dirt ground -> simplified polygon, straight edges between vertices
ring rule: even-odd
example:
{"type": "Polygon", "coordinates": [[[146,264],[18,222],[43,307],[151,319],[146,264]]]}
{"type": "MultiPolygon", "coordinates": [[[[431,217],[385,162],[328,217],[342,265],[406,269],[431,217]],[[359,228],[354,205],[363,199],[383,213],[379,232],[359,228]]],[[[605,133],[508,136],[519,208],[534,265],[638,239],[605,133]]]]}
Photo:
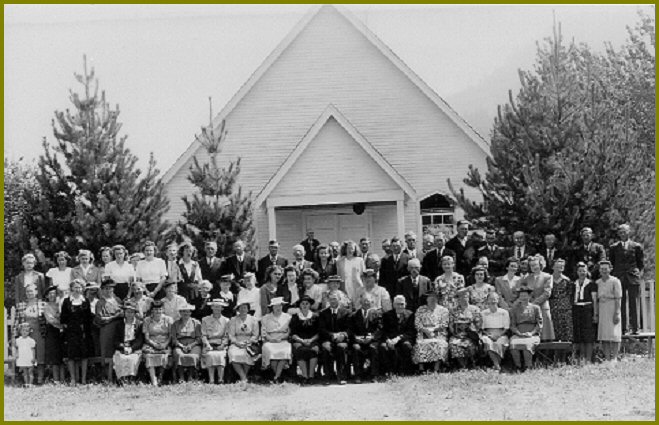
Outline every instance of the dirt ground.
{"type": "Polygon", "coordinates": [[[5,386],[4,420],[298,420],[540,420],[655,420],[655,359],[636,358],[626,360],[616,365],[569,366],[529,371],[523,374],[501,374],[491,371],[477,370],[399,378],[380,383],[301,387],[295,384],[265,385],[249,385],[244,388],[237,384],[218,386],[194,383],[155,388],[145,385],[134,385],[123,388],[101,385],[74,387],[50,385],[28,389],[5,386]]]}

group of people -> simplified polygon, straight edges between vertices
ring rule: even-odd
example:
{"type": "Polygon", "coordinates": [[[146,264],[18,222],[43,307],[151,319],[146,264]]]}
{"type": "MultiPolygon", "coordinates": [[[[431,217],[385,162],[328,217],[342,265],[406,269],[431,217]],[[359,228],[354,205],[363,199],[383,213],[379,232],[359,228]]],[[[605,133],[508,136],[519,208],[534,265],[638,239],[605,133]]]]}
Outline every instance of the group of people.
{"type": "MultiPolygon", "coordinates": [[[[592,229],[582,229],[580,246],[568,253],[558,251],[554,235],[546,235],[544,248],[527,247],[523,232],[514,232],[514,246],[505,249],[496,244],[496,232],[488,230],[483,241],[468,237],[468,222],[460,221],[456,237],[446,241],[443,236],[424,235],[420,247],[413,232],[382,242],[383,256],[374,253],[369,239],[321,244],[310,231],[303,242],[293,247],[291,261],[280,255],[277,241],[269,241],[268,255],[256,260],[239,240],[233,244],[233,255],[219,259],[216,242],[208,241],[201,256],[190,243],[167,245],[164,258],[158,258],[155,243],[145,243],[142,258],[130,255],[122,245],[100,249],[101,264],[95,265],[93,253],[81,249],[72,268],[68,252],[55,253],[57,265],[43,274],[35,270],[36,256],[28,253],[23,258],[23,270],[14,280],[16,311],[13,334],[16,363],[30,385],[36,368],[38,384],[44,381],[46,367],[56,381],[65,381],[67,372],[71,383],[87,383],[88,358],[101,359],[106,380],[130,381],[146,375],[153,385],[161,384],[166,371],[173,382],[198,378],[200,370],[206,370],[209,383],[223,382],[226,377],[246,382],[250,375],[270,376],[276,383],[284,378],[299,379],[302,383],[376,379],[389,374],[407,374],[487,363],[498,370],[508,350],[516,370],[532,367],[533,352],[542,341],[572,341],[580,361],[591,362],[595,343],[599,340],[607,360],[615,361],[626,322],[625,296],[637,296],[643,265],[642,245],[629,240],[629,225],[619,226],[620,240],[607,249],[592,241],[592,229]]],[[[630,302],[629,332],[637,331],[635,303],[630,302]]]]}

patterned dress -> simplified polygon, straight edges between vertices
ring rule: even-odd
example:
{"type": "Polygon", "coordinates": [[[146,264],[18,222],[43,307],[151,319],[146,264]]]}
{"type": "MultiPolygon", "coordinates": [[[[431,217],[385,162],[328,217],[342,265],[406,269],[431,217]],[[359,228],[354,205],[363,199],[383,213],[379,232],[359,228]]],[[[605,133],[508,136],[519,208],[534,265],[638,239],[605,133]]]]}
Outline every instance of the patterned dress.
{"type": "Polygon", "coordinates": [[[157,348],[149,344],[149,340],[158,344],[169,343],[171,337],[170,333],[173,322],[172,318],[162,313],[161,319],[157,321],[150,317],[146,318],[143,325],[143,331],[145,335],[145,344],[143,347],[143,351],[145,359],[145,365],[148,367],[167,367],[169,364],[169,357],[171,350],[169,344],[164,348],[157,348]]]}
{"type": "Polygon", "coordinates": [[[253,316],[247,315],[243,321],[238,314],[230,320],[229,327],[229,339],[231,344],[228,350],[229,361],[243,364],[254,365],[256,358],[251,356],[245,347],[238,347],[235,343],[247,343],[248,345],[257,343],[259,336],[259,322],[253,316]]]}
{"type": "Polygon", "coordinates": [[[460,274],[453,272],[451,277],[449,279],[443,274],[437,277],[430,288],[438,294],[439,298],[438,303],[450,311],[457,306],[457,301],[455,297],[457,290],[465,286],[465,282],[464,277],[460,274]]]}
{"type": "Polygon", "coordinates": [[[450,310],[449,319],[450,326],[454,333],[449,340],[449,346],[451,357],[456,358],[471,358],[476,355],[478,348],[476,344],[476,336],[481,327],[481,311],[477,306],[469,305],[463,308],[459,304],[452,310],[450,310]]]}
{"type": "Polygon", "coordinates": [[[572,301],[574,296],[574,287],[567,276],[562,275],[559,279],[554,278],[552,292],[549,301],[550,308],[554,329],[555,340],[560,341],[573,341],[572,301]]]}
{"type": "Polygon", "coordinates": [[[486,283],[479,287],[475,284],[468,287],[468,289],[470,296],[470,304],[475,306],[482,310],[486,307],[486,300],[489,293],[494,291],[494,287],[491,285],[486,283]]]}
{"type": "Polygon", "coordinates": [[[425,305],[418,308],[415,317],[415,327],[417,330],[416,344],[413,349],[412,359],[415,364],[439,361],[445,362],[448,358],[448,337],[449,313],[448,309],[438,304],[432,311],[428,306],[425,305]],[[431,328],[433,337],[429,337],[420,330],[424,328],[431,328]]]}

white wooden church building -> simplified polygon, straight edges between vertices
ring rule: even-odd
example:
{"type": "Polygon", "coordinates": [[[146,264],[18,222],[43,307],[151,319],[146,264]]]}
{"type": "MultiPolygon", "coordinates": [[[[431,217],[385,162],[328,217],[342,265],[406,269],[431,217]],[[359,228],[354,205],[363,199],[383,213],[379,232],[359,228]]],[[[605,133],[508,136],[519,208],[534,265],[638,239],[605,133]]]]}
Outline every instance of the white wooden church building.
{"type": "MultiPolygon", "coordinates": [[[[279,239],[284,255],[290,256],[290,248],[305,238],[307,230],[314,230],[316,238],[325,243],[369,236],[378,252],[381,240],[412,230],[420,235],[427,226],[449,225],[461,215],[443,196],[449,194],[447,178],[460,188],[470,163],[484,170],[489,147],[479,135],[373,33],[346,10],[332,6],[319,6],[310,11],[268,57],[214,119],[215,126],[225,119],[229,134],[221,155],[226,162],[242,157],[239,183],[245,191],[253,191],[257,244],[263,256],[269,239],[279,239]]],[[[177,221],[185,209],[181,198],[195,189],[186,179],[194,155],[202,162],[208,158],[202,146],[194,141],[164,176],[166,192],[172,204],[166,219],[177,221]]],[[[475,198],[476,192],[466,192],[475,198]]]]}

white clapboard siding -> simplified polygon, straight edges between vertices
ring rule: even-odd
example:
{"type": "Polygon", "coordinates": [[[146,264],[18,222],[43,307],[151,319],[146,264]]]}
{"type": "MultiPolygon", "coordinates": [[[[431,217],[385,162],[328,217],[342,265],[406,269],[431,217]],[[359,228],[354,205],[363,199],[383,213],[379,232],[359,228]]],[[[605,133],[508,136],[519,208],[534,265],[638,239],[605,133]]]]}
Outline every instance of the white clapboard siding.
{"type": "MultiPolygon", "coordinates": [[[[419,194],[437,190],[447,193],[447,177],[460,187],[469,163],[484,169],[486,153],[434,103],[396,66],[344,16],[334,8],[324,7],[318,12],[227,116],[228,138],[221,154],[221,165],[242,156],[242,170],[239,182],[245,190],[252,190],[255,196],[265,185],[329,104],[335,105],[351,123],[414,189],[419,194]]],[[[171,201],[171,208],[166,218],[175,221],[185,209],[179,198],[195,190],[186,179],[191,159],[180,167],[166,184],[166,192],[171,201]]],[[[406,228],[417,231],[418,218],[414,218],[419,205],[407,205],[405,213],[406,228]]],[[[259,246],[267,237],[267,224],[259,214],[259,246]]],[[[349,165],[357,174],[363,166],[349,165]]],[[[203,162],[203,149],[196,153],[203,162]]]]}

